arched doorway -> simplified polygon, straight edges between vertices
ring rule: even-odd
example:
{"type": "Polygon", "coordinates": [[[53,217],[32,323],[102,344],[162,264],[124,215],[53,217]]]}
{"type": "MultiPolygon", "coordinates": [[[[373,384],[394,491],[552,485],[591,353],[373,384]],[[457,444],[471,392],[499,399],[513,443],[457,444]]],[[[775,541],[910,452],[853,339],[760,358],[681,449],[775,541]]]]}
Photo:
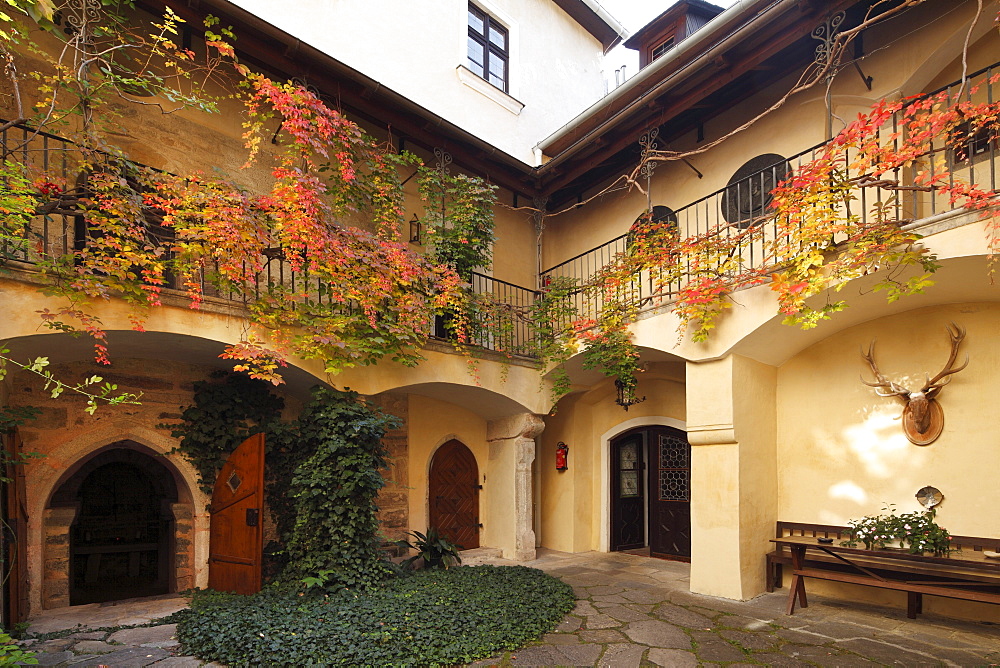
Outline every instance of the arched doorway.
{"type": "Polygon", "coordinates": [[[690,528],[690,446],[684,432],[669,427],[651,426],[628,431],[611,440],[610,466],[611,516],[610,549],[614,551],[636,549],[648,546],[652,556],[689,560],[691,552],[690,528]]]}
{"type": "Polygon", "coordinates": [[[130,447],[139,445],[121,441],[106,448],[87,460],[57,488],[50,502],[51,508],[69,510],[74,515],[69,528],[68,573],[69,605],[76,605],[163,594],[171,591],[174,569],[174,505],[178,500],[177,486],[171,471],[153,457],[130,447]]]}
{"type": "Polygon", "coordinates": [[[438,529],[444,537],[466,549],[479,547],[479,490],[478,467],[473,453],[461,441],[451,440],[440,447],[432,457],[429,479],[429,525],[438,529]]]}

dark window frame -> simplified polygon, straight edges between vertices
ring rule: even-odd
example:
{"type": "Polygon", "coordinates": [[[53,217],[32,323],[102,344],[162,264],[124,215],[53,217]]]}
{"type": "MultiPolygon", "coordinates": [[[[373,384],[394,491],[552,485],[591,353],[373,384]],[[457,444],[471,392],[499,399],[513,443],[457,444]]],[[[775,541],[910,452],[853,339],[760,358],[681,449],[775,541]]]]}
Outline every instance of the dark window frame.
{"type": "Polygon", "coordinates": [[[957,166],[963,166],[970,165],[984,156],[993,156],[1000,146],[1000,139],[995,128],[989,125],[984,125],[973,128],[970,122],[966,121],[958,125],[949,133],[948,144],[950,150],[952,163],[957,166]]]}
{"type": "Polygon", "coordinates": [[[482,47],[484,56],[482,65],[483,74],[475,73],[495,87],[509,94],[510,69],[509,65],[510,33],[506,27],[479,7],[470,2],[468,6],[468,12],[482,21],[483,25],[482,34],[469,23],[468,28],[468,37],[476,42],[482,47]],[[498,85],[491,79],[490,64],[490,59],[497,59],[503,63],[503,68],[502,86],[498,85]],[[490,37],[491,32],[502,35],[505,47],[501,49],[490,37]]]}

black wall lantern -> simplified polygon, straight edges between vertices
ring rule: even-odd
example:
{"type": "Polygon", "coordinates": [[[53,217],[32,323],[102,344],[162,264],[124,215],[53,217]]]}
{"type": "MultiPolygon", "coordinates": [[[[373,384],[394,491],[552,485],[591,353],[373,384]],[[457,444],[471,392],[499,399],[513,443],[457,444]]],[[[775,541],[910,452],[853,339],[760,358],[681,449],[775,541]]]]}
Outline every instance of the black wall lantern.
{"type": "MultiPolygon", "coordinates": [[[[632,391],[627,397],[626,384],[620,379],[616,379],[615,384],[617,391],[617,396],[616,403],[627,411],[630,406],[640,403],[646,400],[646,397],[638,398],[632,391]]],[[[634,377],[632,386],[635,387],[634,377]]]]}
{"type": "Polygon", "coordinates": [[[409,223],[409,239],[410,243],[420,244],[423,242],[422,235],[422,223],[415,212],[409,223]]]}

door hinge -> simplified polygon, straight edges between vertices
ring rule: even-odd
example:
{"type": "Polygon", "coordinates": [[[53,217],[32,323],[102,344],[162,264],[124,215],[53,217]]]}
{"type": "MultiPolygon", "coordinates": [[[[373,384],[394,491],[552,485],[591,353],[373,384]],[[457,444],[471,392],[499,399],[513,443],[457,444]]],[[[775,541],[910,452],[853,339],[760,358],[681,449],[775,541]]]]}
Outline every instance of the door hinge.
{"type": "Polygon", "coordinates": [[[478,484],[474,485],[475,490],[476,489],[481,490],[483,489],[483,485],[481,484],[478,484]]]}
{"type": "Polygon", "coordinates": [[[246,510],[246,525],[250,527],[254,527],[258,526],[259,518],[259,508],[251,508],[246,510]]]}

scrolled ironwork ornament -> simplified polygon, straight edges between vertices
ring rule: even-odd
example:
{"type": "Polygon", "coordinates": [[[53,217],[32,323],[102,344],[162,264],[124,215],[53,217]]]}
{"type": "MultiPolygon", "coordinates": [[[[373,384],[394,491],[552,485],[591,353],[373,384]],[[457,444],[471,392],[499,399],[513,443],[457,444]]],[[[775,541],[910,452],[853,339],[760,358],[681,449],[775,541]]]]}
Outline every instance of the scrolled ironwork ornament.
{"type": "Polygon", "coordinates": [[[840,28],[845,18],[845,13],[842,11],[831,16],[822,23],[817,26],[812,32],[812,37],[820,42],[815,51],[815,57],[814,61],[817,65],[824,66],[831,64],[833,56],[836,35],[840,32],[840,28]]]}

